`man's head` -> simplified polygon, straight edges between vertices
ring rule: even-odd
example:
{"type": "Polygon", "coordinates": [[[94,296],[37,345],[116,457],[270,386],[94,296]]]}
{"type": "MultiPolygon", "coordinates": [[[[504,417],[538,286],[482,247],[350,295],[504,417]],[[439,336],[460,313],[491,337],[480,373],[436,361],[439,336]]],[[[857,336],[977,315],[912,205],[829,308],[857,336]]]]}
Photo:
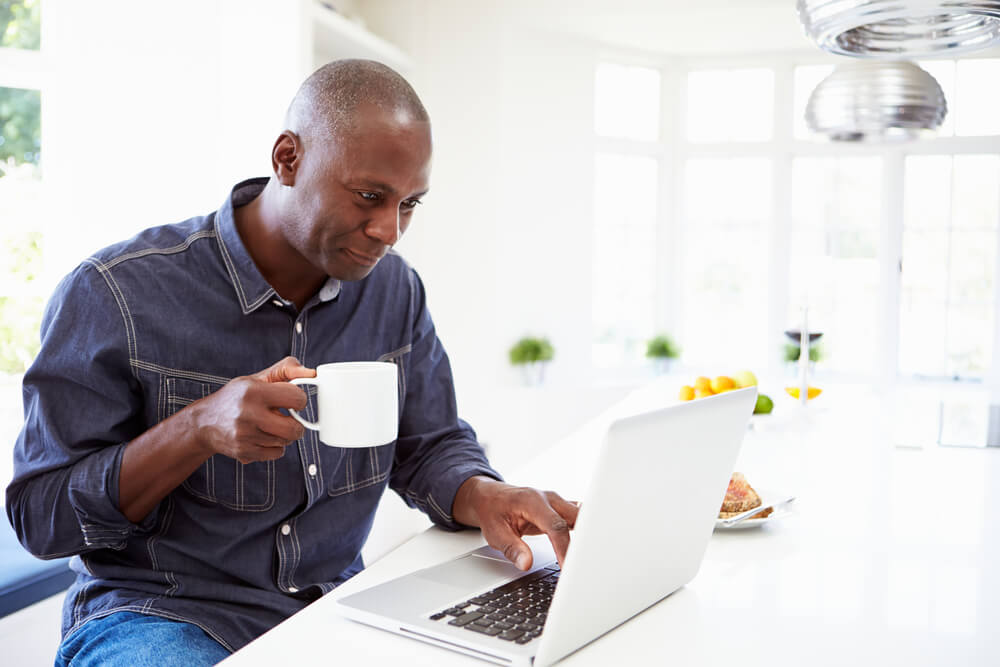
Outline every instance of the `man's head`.
{"type": "Polygon", "coordinates": [[[379,63],[362,60],[345,60],[328,63],[309,77],[300,87],[286,115],[286,130],[279,136],[272,151],[272,165],[280,193],[278,200],[283,234],[289,245],[314,267],[340,280],[358,280],[366,276],[408,227],[413,211],[429,187],[431,144],[429,116],[413,89],[398,73],[379,63]]]}

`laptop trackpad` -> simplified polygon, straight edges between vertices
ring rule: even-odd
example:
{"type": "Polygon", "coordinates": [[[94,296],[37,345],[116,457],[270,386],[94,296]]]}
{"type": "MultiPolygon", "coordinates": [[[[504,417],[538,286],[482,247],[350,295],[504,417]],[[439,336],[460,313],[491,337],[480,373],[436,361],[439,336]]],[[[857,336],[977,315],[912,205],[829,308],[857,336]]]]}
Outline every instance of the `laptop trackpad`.
{"type": "Polygon", "coordinates": [[[472,554],[414,573],[420,577],[444,584],[454,586],[468,590],[476,590],[493,586],[526,574],[509,562],[472,554]]]}

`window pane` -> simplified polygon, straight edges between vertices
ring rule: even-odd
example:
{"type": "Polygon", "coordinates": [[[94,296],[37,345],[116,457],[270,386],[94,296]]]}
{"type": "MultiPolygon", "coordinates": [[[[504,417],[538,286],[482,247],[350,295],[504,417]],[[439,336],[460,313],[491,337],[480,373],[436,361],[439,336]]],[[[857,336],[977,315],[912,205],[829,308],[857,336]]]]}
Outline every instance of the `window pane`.
{"type": "Polygon", "coordinates": [[[963,136],[990,135],[1000,134],[1000,59],[958,60],[956,82],[956,134],[963,136]]]}
{"type": "Polygon", "coordinates": [[[805,121],[805,112],[807,104],[812,92],[821,81],[833,71],[833,65],[812,65],[796,67],[794,71],[793,130],[795,139],[811,139],[815,140],[824,139],[823,135],[809,131],[805,121]]]}
{"type": "Polygon", "coordinates": [[[38,50],[40,46],[40,0],[7,0],[0,3],[0,47],[38,50]]]}
{"type": "Polygon", "coordinates": [[[601,136],[656,141],[659,135],[660,109],[660,72],[651,68],[602,63],[597,66],[595,85],[595,132],[601,136]]]}
{"type": "Polygon", "coordinates": [[[656,159],[647,157],[600,153],[595,158],[595,209],[593,269],[594,283],[593,320],[594,332],[593,361],[597,367],[614,367],[641,361],[644,351],[644,341],[653,334],[655,311],[655,267],[658,166],[656,159]]]}
{"type": "Polygon", "coordinates": [[[0,178],[17,170],[35,173],[40,160],[41,140],[40,92],[36,90],[0,87],[0,178]]]}
{"type": "Polygon", "coordinates": [[[686,362],[701,366],[706,374],[729,367],[750,367],[761,364],[766,357],[766,269],[768,262],[766,224],[771,215],[772,168],[770,160],[761,158],[721,159],[690,159],[684,167],[684,254],[682,296],[682,345],[686,362]]]}
{"type": "Polygon", "coordinates": [[[997,233],[1000,205],[1000,157],[993,155],[960,155],[956,156],[911,156],[906,159],[900,341],[900,371],[907,374],[953,377],[982,378],[990,367],[992,351],[997,233]],[[925,211],[930,208],[935,211],[930,221],[925,211]]]}
{"type": "Polygon", "coordinates": [[[877,341],[870,331],[879,314],[877,299],[879,282],[878,243],[881,212],[882,159],[878,157],[854,158],[796,158],[793,163],[793,213],[789,283],[790,297],[787,324],[797,326],[801,318],[800,309],[803,304],[809,304],[810,329],[822,332],[822,365],[833,370],[869,373],[874,366],[877,341]]]}
{"type": "Polygon", "coordinates": [[[736,70],[712,70],[691,72],[688,76],[687,117],[687,138],[693,142],[750,141],[766,141],[772,138],[773,130],[774,71],[770,69],[740,69],[736,70]]]}

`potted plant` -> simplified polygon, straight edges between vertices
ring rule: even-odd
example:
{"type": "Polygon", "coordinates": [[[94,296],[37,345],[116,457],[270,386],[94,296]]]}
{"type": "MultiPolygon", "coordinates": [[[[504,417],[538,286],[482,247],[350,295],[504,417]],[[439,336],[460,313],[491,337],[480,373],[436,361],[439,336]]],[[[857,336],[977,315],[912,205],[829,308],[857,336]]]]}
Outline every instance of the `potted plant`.
{"type": "Polygon", "coordinates": [[[646,350],[646,357],[652,359],[656,370],[661,373],[668,371],[672,360],[680,356],[680,348],[667,334],[659,334],[648,340],[646,350]]]}
{"type": "Polygon", "coordinates": [[[512,346],[509,351],[509,358],[512,365],[521,369],[522,377],[526,385],[533,386],[539,385],[543,382],[545,366],[554,358],[554,349],[548,339],[543,337],[523,337],[512,346]]]}

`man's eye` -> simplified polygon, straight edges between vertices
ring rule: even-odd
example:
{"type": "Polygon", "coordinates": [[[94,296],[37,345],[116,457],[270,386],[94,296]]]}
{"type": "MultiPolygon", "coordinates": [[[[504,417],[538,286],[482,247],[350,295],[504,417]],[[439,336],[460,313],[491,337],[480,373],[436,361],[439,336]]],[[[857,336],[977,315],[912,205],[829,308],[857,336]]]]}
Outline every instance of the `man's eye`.
{"type": "Polygon", "coordinates": [[[410,210],[415,209],[417,205],[421,204],[421,201],[417,199],[409,199],[401,202],[400,207],[406,210],[410,210]]]}

